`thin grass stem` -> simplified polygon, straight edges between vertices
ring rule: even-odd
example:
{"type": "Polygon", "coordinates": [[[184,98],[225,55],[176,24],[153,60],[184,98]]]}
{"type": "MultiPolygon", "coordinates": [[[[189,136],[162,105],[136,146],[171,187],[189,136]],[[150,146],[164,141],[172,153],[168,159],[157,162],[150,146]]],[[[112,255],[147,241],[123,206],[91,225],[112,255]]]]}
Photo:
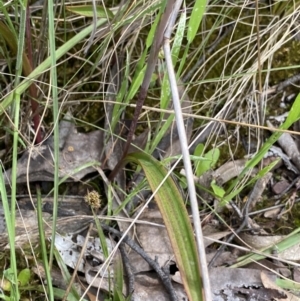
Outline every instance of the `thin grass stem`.
{"type": "Polygon", "coordinates": [[[57,57],[56,56],[55,30],[54,21],[54,15],[53,10],[54,4],[53,0],[48,0],[48,7],[49,29],[49,44],[51,64],[51,69],[50,76],[52,87],[53,111],[54,133],[54,188],[53,195],[54,199],[53,206],[53,212],[52,235],[49,259],[50,270],[51,269],[53,258],[56,228],[58,207],[58,200],[59,190],[58,192],[59,184],[59,178],[58,174],[59,170],[59,130],[58,121],[59,117],[58,100],[57,74],[56,65],[57,57]]]}
{"type": "Polygon", "coordinates": [[[48,301],[49,300],[53,301],[54,299],[54,294],[52,285],[52,281],[50,269],[48,261],[46,242],[45,234],[43,224],[42,207],[42,203],[40,187],[36,184],[37,202],[37,209],[38,225],[39,233],[40,245],[43,263],[47,282],[47,286],[48,294],[45,294],[45,295],[48,301]]]}

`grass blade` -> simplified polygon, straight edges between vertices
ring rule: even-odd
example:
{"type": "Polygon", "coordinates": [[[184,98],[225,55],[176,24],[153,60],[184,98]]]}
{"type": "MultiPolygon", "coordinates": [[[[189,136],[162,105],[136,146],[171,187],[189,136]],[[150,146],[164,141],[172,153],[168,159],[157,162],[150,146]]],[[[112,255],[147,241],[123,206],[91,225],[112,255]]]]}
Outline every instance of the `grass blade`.
{"type": "Polygon", "coordinates": [[[52,280],[48,260],[46,242],[43,219],[42,210],[42,203],[40,187],[36,185],[37,201],[37,208],[38,226],[40,242],[41,253],[43,261],[43,266],[44,266],[47,283],[47,292],[50,300],[54,300],[54,296],[52,284],[52,280]]]}
{"type": "Polygon", "coordinates": [[[167,177],[167,170],[163,167],[161,163],[152,157],[144,153],[134,153],[126,156],[126,161],[132,161],[140,165],[143,169],[152,191],[158,190],[154,197],[157,203],[167,229],[176,259],[177,264],[181,274],[185,289],[189,297],[189,300],[202,300],[202,292],[200,288],[202,287],[202,282],[195,240],[190,220],[181,195],[179,192],[177,187],[172,178],[167,177]]]}
{"type": "Polygon", "coordinates": [[[2,169],[0,169],[0,194],[4,211],[6,225],[8,234],[8,238],[10,249],[10,268],[12,272],[12,277],[11,281],[12,287],[12,291],[14,291],[16,300],[19,300],[19,295],[20,297],[18,286],[17,270],[17,266],[15,248],[15,227],[14,218],[11,214],[10,206],[8,201],[6,189],[3,174],[2,169]]]}
{"type": "Polygon", "coordinates": [[[198,31],[199,26],[206,8],[207,2],[207,0],[197,0],[195,3],[190,19],[188,27],[187,38],[189,44],[193,41],[198,31]]]}
{"type": "MultiPolygon", "coordinates": [[[[66,9],[71,12],[72,12],[81,16],[92,17],[93,17],[93,6],[91,5],[82,5],[78,6],[67,6],[66,9]]],[[[97,18],[105,18],[105,20],[108,16],[111,20],[112,19],[114,15],[109,9],[105,8],[102,6],[97,6],[96,12],[97,16],[97,18]]]]}
{"type": "MultiPolygon", "coordinates": [[[[50,271],[51,270],[55,245],[56,225],[58,208],[59,182],[59,128],[58,123],[59,115],[58,98],[57,75],[56,63],[57,59],[56,55],[55,30],[55,26],[53,9],[54,5],[53,0],[48,0],[48,15],[49,21],[48,26],[50,58],[51,69],[50,72],[50,77],[52,86],[51,89],[53,102],[52,113],[53,111],[54,133],[54,191],[53,198],[54,196],[53,209],[52,236],[50,249],[49,260],[50,271]]],[[[49,290],[50,296],[49,295],[50,300],[54,300],[54,295],[52,289],[49,290]]]]}

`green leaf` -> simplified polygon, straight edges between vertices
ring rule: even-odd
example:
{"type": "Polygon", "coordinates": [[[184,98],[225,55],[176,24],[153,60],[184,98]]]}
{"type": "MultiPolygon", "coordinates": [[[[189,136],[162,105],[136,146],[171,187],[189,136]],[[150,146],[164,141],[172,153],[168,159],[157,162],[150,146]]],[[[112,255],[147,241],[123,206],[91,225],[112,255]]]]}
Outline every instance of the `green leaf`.
{"type": "Polygon", "coordinates": [[[12,283],[17,284],[15,283],[14,282],[14,272],[12,268],[7,268],[9,269],[4,270],[3,275],[4,273],[5,278],[11,282],[12,283]]]}
{"type": "Polygon", "coordinates": [[[146,66],[144,66],[144,67],[137,76],[132,83],[132,86],[131,84],[130,89],[127,96],[125,100],[125,103],[128,103],[134,96],[137,92],[142,83],[144,76],[146,68],[146,66]]]}
{"type": "Polygon", "coordinates": [[[219,198],[223,198],[223,197],[225,194],[225,190],[221,187],[217,185],[215,180],[214,179],[211,183],[211,186],[216,196],[221,197],[219,198]]]}
{"type": "MultiPolygon", "coordinates": [[[[220,155],[220,150],[216,148],[215,148],[202,155],[202,158],[198,160],[198,162],[196,164],[196,176],[198,177],[214,167],[218,160],[220,155]]],[[[196,148],[194,154],[196,156],[200,156],[203,152],[204,146],[203,144],[199,144],[196,148]]]]}
{"type": "Polygon", "coordinates": [[[180,55],[180,51],[182,44],[182,42],[184,37],[184,33],[186,26],[186,11],[184,11],[181,15],[179,20],[173,43],[172,48],[171,54],[172,56],[172,62],[175,67],[180,55]]]}
{"type": "Polygon", "coordinates": [[[187,38],[189,44],[193,41],[198,31],[199,26],[206,8],[207,2],[207,0],[196,0],[196,1],[193,8],[189,23],[188,27],[187,38]]]}
{"type": "Polygon", "coordinates": [[[145,59],[148,52],[148,50],[152,45],[158,23],[159,23],[160,17],[166,3],[167,2],[161,2],[159,6],[160,6],[160,10],[156,18],[151,27],[146,39],[146,45],[145,49],[141,55],[140,56],[138,64],[137,62],[136,70],[135,74],[134,74],[131,86],[130,86],[128,94],[125,100],[125,103],[129,103],[129,102],[134,96],[137,92],[141,85],[143,81],[147,65],[146,63],[145,65],[145,59]]]}
{"type": "Polygon", "coordinates": [[[203,153],[204,148],[204,144],[200,143],[199,143],[195,149],[194,152],[194,156],[201,156],[203,153]]]}
{"type": "Polygon", "coordinates": [[[18,273],[18,278],[19,284],[20,286],[24,286],[29,284],[31,276],[30,269],[26,268],[22,270],[21,270],[19,274],[18,273]]]}
{"type": "MultiPolygon", "coordinates": [[[[168,75],[167,77],[165,73],[161,87],[160,107],[162,109],[167,109],[171,98],[171,90],[168,75]]],[[[163,116],[165,113],[160,114],[163,116]]]]}
{"type": "MultiPolygon", "coordinates": [[[[71,12],[72,12],[81,16],[89,17],[93,17],[93,6],[91,5],[82,5],[78,6],[66,6],[66,9],[71,12]]],[[[96,7],[97,13],[97,18],[103,18],[107,19],[107,16],[110,20],[111,19],[115,16],[114,15],[109,9],[105,8],[105,10],[103,6],[98,6],[96,7]]]]}
{"type": "Polygon", "coordinates": [[[285,289],[293,290],[298,291],[300,291],[300,283],[292,281],[293,280],[287,279],[283,279],[277,278],[276,281],[276,285],[277,285],[282,288],[285,289]]]}
{"type": "MultiPolygon", "coordinates": [[[[45,285],[36,285],[36,284],[34,285],[25,287],[24,290],[29,291],[35,292],[40,292],[44,294],[45,294],[45,285]]],[[[55,297],[55,300],[61,300],[65,297],[66,291],[65,289],[61,289],[54,287],[53,288],[54,293],[55,297]]],[[[86,298],[75,296],[70,293],[69,293],[66,299],[68,301],[76,301],[80,300],[84,301],[88,301],[86,298]]]]}
{"type": "Polygon", "coordinates": [[[154,196],[164,221],[172,245],[176,260],[189,300],[202,300],[202,282],[195,240],[190,220],[181,195],[176,185],[171,177],[167,177],[167,171],[161,163],[149,155],[144,153],[131,153],[126,158],[126,162],[131,161],[140,165],[143,169],[152,191],[155,192],[158,187],[160,187],[154,196]]]}
{"type": "MultiPolygon", "coordinates": [[[[62,276],[62,281],[65,283],[70,283],[71,279],[71,276],[67,266],[66,265],[62,258],[60,253],[59,252],[55,247],[54,250],[54,255],[60,269],[62,276]]],[[[80,298],[80,297],[76,289],[74,284],[73,284],[70,290],[70,292],[67,298],[67,300],[74,300],[78,301],[80,298]]],[[[54,288],[54,292],[55,294],[55,290],[54,288]]]]}

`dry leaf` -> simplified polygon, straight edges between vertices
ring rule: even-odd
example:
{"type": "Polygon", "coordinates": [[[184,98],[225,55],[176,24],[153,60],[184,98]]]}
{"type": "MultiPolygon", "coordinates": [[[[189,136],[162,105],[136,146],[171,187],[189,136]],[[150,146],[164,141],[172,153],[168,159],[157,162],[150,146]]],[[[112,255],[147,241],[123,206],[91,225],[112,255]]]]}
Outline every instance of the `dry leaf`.
{"type": "MultiPolygon", "coordinates": [[[[99,289],[103,291],[108,292],[112,291],[114,287],[114,275],[115,265],[117,265],[117,260],[121,260],[121,256],[119,250],[116,250],[110,263],[106,264],[106,261],[101,263],[97,265],[96,266],[94,261],[93,263],[93,267],[86,259],[84,268],[85,278],[86,282],[91,286],[99,289]]],[[[123,294],[126,295],[127,293],[126,285],[124,283],[123,288],[123,294]]]]}
{"type": "MultiPolygon", "coordinates": [[[[171,261],[175,260],[168,234],[163,222],[161,215],[158,209],[147,209],[140,215],[140,220],[150,223],[141,224],[143,223],[136,224],[136,237],[139,243],[146,253],[154,260],[156,260],[161,267],[171,261]]],[[[140,255],[135,252],[131,252],[129,255],[130,262],[134,262],[134,266],[135,272],[149,271],[153,269],[149,265],[140,255]]]]}
{"type": "Polygon", "coordinates": [[[273,278],[270,276],[271,274],[265,271],[261,271],[261,279],[263,284],[265,288],[271,289],[271,290],[279,292],[281,295],[281,297],[269,296],[270,298],[270,300],[283,301],[300,301],[300,298],[283,289],[276,285],[276,284],[273,278]]]}
{"type": "MultiPolygon", "coordinates": [[[[162,285],[160,281],[156,276],[151,273],[143,273],[142,275],[138,275],[135,277],[136,283],[135,282],[134,301],[153,301],[155,300],[160,301],[169,301],[170,298],[165,289],[162,285]]],[[[178,300],[183,301],[188,301],[187,295],[185,293],[182,285],[176,283],[172,283],[177,296],[178,300]]]]}
{"type": "MultiPolygon", "coordinates": [[[[67,127],[69,133],[67,136],[65,132],[65,127],[63,127],[63,134],[60,140],[60,145],[63,148],[59,150],[59,178],[68,177],[67,181],[69,180],[78,181],[88,174],[96,170],[92,167],[88,167],[76,172],[75,170],[90,162],[100,162],[101,160],[103,147],[103,132],[99,130],[86,134],[82,133],[78,133],[74,124],[71,122],[69,127],[67,127]]],[[[31,149],[26,150],[22,156],[18,161],[17,168],[17,183],[24,183],[34,181],[53,181],[54,177],[53,152],[54,147],[53,138],[51,137],[41,145],[32,147],[31,149]]],[[[8,170],[5,177],[6,183],[9,183],[11,179],[11,170],[8,170]]]]}
{"type": "Polygon", "coordinates": [[[270,218],[272,219],[277,217],[280,212],[281,212],[282,208],[273,208],[275,209],[271,209],[265,212],[264,215],[265,218],[270,218]]]}
{"type": "MultiPolygon", "coordinates": [[[[267,290],[263,288],[260,276],[260,271],[256,270],[240,268],[214,268],[209,270],[211,287],[213,295],[213,301],[228,301],[226,300],[234,301],[253,300],[251,301],[262,300],[272,300],[272,291],[267,290]],[[266,297],[267,295],[267,299],[262,299],[266,297]]],[[[270,276],[276,279],[276,276],[272,275],[270,276]]]]}
{"type": "Polygon", "coordinates": [[[212,244],[215,243],[216,240],[219,240],[232,233],[230,232],[232,231],[219,231],[214,227],[212,225],[206,224],[203,229],[204,243],[205,247],[207,247],[212,244]]]}
{"type": "MultiPolygon", "coordinates": [[[[59,253],[60,253],[61,257],[66,265],[74,269],[77,264],[81,251],[83,245],[86,238],[79,234],[69,234],[64,236],[57,234],[55,238],[55,246],[59,253]]],[[[84,258],[90,257],[92,256],[98,262],[103,262],[105,259],[102,250],[100,240],[99,238],[90,237],[88,243],[87,241],[86,249],[84,254],[84,258]]],[[[109,253],[111,252],[115,245],[110,239],[106,238],[106,243],[109,253]]],[[[85,264],[82,260],[78,268],[78,271],[85,272],[85,264]]]]}
{"type": "MultiPolygon", "coordinates": [[[[238,257],[231,252],[229,251],[225,252],[223,252],[214,260],[213,267],[217,267],[224,266],[224,265],[229,266],[235,263],[237,258],[238,257]]],[[[206,254],[207,262],[210,262],[213,258],[217,252],[218,251],[216,251],[206,254]]]]}

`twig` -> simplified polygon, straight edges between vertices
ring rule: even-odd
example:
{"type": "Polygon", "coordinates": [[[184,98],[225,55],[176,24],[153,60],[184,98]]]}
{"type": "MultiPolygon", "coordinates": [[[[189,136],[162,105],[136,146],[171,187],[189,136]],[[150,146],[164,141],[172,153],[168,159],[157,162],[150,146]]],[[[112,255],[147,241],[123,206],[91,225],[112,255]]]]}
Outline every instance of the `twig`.
{"type": "Polygon", "coordinates": [[[134,286],[135,278],[134,273],[133,273],[131,264],[128,257],[123,243],[121,243],[119,247],[120,252],[122,257],[124,268],[126,272],[126,274],[128,278],[128,295],[131,296],[129,300],[134,301],[134,294],[133,296],[134,290],[134,286]]]}
{"type": "Polygon", "coordinates": [[[295,75],[291,77],[290,77],[277,85],[276,90],[276,92],[281,92],[282,90],[290,85],[294,84],[298,82],[300,82],[300,74],[297,74],[295,75]]]}

